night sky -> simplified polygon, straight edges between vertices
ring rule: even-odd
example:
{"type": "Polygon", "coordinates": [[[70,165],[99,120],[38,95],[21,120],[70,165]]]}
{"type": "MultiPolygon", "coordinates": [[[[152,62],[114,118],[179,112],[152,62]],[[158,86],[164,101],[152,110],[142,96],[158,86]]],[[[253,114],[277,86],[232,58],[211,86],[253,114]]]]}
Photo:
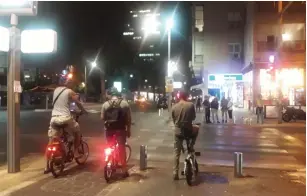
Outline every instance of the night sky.
{"type": "MultiPolygon", "coordinates": [[[[23,29],[44,28],[51,28],[57,31],[58,35],[58,50],[56,54],[30,54],[22,56],[25,67],[34,67],[38,66],[46,68],[51,67],[62,69],[64,65],[73,64],[79,67],[83,67],[84,63],[88,60],[92,60],[100,47],[102,47],[101,60],[106,65],[112,64],[112,66],[121,66],[122,62],[117,62],[119,55],[127,54],[121,46],[122,38],[122,33],[124,29],[124,25],[127,21],[129,15],[130,7],[133,2],[39,2],[38,9],[38,15],[35,17],[20,17],[19,22],[19,28],[23,29]]],[[[178,39],[186,43],[189,39],[187,33],[188,26],[186,25],[187,19],[186,12],[190,8],[183,3],[171,2],[161,2],[160,4],[167,12],[173,10],[177,4],[178,20],[177,28],[172,39],[174,40],[178,39]]],[[[0,24],[6,24],[10,19],[2,17],[0,20],[0,24]]],[[[134,57],[124,57],[129,59],[134,57]]]]}

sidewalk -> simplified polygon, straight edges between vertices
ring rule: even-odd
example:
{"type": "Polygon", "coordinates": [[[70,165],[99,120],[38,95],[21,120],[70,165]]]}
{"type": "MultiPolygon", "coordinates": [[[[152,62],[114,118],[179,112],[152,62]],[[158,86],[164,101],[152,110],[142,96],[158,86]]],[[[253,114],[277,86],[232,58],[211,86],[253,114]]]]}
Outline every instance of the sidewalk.
{"type": "MultiPolygon", "coordinates": [[[[135,170],[131,172],[131,176],[127,179],[116,184],[112,185],[111,191],[108,192],[108,196],[126,195],[129,196],[154,195],[166,196],[203,195],[226,196],[235,196],[239,195],[250,196],[254,196],[258,195],[265,196],[287,196],[292,195],[301,196],[305,195],[305,184],[304,179],[298,180],[293,178],[286,172],[256,169],[245,169],[244,171],[247,177],[243,178],[234,178],[233,172],[233,168],[200,166],[200,171],[196,182],[195,182],[193,187],[189,187],[186,183],[184,176],[181,176],[179,181],[175,182],[172,181],[172,166],[169,162],[168,164],[155,162],[150,162],[148,171],[143,171],[135,170]]],[[[102,196],[104,192],[102,192],[96,196],[102,196]]]]}
{"type": "Polygon", "coordinates": [[[180,180],[175,182],[172,179],[172,162],[148,162],[147,170],[143,171],[139,170],[138,162],[130,163],[130,176],[126,179],[118,179],[114,182],[110,184],[106,183],[103,177],[103,169],[97,165],[93,169],[80,168],[76,171],[69,170],[70,175],[55,179],[49,175],[42,175],[40,167],[33,163],[28,165],[25,170],[17,174],[5,174],[1,171],[0,188],[0,196],[27,196],[38,195],[47,196],[51,195],[64,196],[73,195],[96,196],[116,196],[120,195],[135,196],[153,195],[166,196],[202,195],[225,196],[235,196],[239,195],[250,196],[287,196],[291,195],[300,196],[305,196],[305,171],[288,172],[276,170],[252,169],[242,169],[246,177],[240,178],[235,178],[233,174],[233,168],[210,166],[199,166],[199,173],[197,178],[192,187],[188,186],[184,176],[180,176],[180,180]]]}

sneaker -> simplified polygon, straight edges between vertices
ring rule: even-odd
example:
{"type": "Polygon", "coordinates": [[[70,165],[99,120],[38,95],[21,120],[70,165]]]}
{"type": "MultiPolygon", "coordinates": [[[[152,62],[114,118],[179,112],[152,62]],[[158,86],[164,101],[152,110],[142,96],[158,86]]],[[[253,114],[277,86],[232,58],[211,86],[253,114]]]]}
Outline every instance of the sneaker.
{"type": "Polygon", "coordinates": [[[45,168],[44,170],[44,174],[47,174],[51,172],[50,168],[45,168]]]}
{"type": "Polygon", "coordinates": [[[174,182],[175,181],[179,180],[179,178],[178,174],[174,174],[173,177],[174,182]]]}

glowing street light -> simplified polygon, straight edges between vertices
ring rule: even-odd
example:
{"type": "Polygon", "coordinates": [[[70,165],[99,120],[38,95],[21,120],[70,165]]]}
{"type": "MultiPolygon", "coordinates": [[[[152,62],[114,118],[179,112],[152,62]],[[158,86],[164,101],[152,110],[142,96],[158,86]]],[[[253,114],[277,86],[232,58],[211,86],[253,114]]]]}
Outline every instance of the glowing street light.
{"type": "Polygon", "coordinates": [[[174,25],[174,21],[172,17],[170,18],[166,21],[166,27],[169,32],[173,27],[174,25]]]}
{"type": "Polygon", "coordinates": [[[149,80],[145,79],[145,83],[149,82],[147,81],[149,80]]]}
{"type": "Polygon", "coordinates": [[[96,67],[97,65],[96,61],[92,62],[91,65],[92,67],[96,67]]]}
{"type": "Polygon", "coordinates": [[[133,78],[133,74],[130,74],[130,78],[133,78]]]}

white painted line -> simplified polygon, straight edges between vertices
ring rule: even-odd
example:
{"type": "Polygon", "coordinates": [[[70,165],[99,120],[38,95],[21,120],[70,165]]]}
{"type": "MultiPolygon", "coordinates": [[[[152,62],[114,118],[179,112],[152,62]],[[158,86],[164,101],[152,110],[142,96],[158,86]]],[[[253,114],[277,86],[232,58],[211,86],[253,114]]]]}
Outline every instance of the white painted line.
{"type": "Polygon", "coordinates": [[[150,139],[148,142],[148,143],[155,144],[160,144],[158,145],[162,144],[163,140],[164,139],[160,139],[152,138],[154,139],[150,139]]]}
{"type": "Polygon", "coordinates": [[[140,131],[145,132],[149,132],[151,130],[149,129],[140,129],[140,131]]]}
{"type": "Polygon", "coordinates": [[[48,112],[53,111],[51,109],[45,110],[47,109],[36,109],[33,111],[38,112],[48,112]]]}

